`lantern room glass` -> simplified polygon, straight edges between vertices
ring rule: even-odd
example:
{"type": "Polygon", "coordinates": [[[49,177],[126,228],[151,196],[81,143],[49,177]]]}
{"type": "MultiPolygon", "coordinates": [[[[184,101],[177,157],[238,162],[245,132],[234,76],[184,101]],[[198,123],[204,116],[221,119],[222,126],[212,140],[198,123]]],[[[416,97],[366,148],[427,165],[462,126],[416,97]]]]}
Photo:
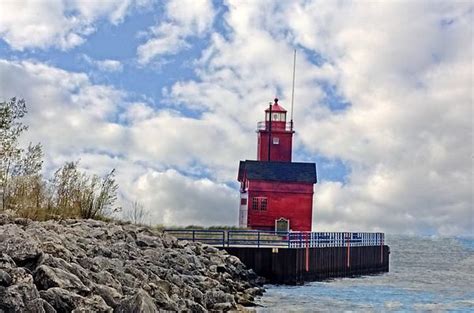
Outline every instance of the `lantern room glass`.
{"type": "MultiPolygon", "coordinates": [[[[286,120],[286,113],[272,112],[272,121],[275,122],[285,122],[286,120]]],[[[265,121],[269,121],[269,112],[266,112],[266,114],[265,121]]]]}

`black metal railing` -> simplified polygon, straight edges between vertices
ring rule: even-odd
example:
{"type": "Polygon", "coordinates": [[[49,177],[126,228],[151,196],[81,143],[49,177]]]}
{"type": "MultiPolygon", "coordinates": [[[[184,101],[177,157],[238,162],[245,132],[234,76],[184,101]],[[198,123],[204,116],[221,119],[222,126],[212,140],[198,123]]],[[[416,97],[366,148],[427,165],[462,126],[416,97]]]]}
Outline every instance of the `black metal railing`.
{"type": "Polygon", "coordinates": [[[299,248],[306,247],[326,247],[369,246],[380,246],[384,245],[385,238],[383,233],[374,233],[360,232],[356,233],[344,232],[283,232],[252,230],[226,230],[166,229],[165,232],[176,237],[180,240],[186,240],[196,242],[200,242],[215,246],[230,247],[242,246],[265,247],[299,248]]]}

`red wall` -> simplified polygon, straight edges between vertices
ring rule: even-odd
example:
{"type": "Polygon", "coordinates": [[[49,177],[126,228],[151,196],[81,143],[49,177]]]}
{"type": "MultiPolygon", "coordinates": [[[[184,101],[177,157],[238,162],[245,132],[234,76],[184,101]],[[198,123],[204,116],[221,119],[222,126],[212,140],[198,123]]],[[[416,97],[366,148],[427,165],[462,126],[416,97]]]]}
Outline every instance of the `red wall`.
{"type": "MultiPolygon", "coordinates": [[[[271,146],[271,161],[278,161],[291,162],[292,156],[292,132],[286,131],[272,131],[272,138],[277,137],[279,138],[279,144],[274,144],[272,139],[271,146]]],[[[266,131],[259,131],[258,136],[257,160],[264,161],[268,161],[268,147],[269,133],[266,131]]]]}
{"type": "Polygon", "coordinates": [[[255,229],[267,229],[274,230],[276,219],[283,217],[290,220],[290,229],[294,231],[311,231],[312,221],[312,210],[313,184],[309,183],[289,183],[258,181],[249,181],[248,192],[248,227],[255,229]],[[268,206],[266,211],[252,210],[252,197],[267,197],[268,206]]]}

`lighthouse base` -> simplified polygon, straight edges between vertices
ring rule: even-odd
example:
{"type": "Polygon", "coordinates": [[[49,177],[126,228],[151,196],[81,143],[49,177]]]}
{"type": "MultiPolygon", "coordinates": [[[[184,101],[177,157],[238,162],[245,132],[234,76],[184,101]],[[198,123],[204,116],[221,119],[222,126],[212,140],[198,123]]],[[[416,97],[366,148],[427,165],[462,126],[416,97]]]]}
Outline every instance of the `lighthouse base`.
{"type": "Polygon", "coordinates": [[[264,277],[268,283],[297,285],[305,282],[322,280],[339,277],[349,277],[389,272],[389,258],[390,250],[388,246],[383,246],[372,246],[350,247],[350,251],[344,247],[304,248],[268,248],[246,247],[228,247],[224,248],[228,253],[238,257],[247,267],[251,268],[260,276],[264,277]]]}

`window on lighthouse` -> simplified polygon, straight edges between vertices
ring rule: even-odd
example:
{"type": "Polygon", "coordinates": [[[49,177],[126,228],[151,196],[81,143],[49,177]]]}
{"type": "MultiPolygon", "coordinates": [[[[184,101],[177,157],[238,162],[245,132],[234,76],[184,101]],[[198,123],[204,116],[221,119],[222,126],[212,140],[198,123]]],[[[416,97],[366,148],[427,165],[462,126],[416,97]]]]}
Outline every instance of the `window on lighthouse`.
{"type": "Polygon", "coordinates": [[[262,211],[266,211],[267,209],[267,198],[265,197],[253,197],[252,200],[252,209],[255,210],[262,211]]]}
{"type": "MultiPolygon", "coordinates": [[[[272,116],[271,120],[274,121],[286,121],[286,113],[279,113],[275,112],[270,116],[272,116]]],[[[269,112],[266,112],[266,121],[269,121],[269,112]]]]}
{"type": "Polygon", "coordinates": [[[277,145],[278,143],[279,145],[279,138],[277,137],[273,137],[272,140],[273,140],[273,144],[277,145]]]}

